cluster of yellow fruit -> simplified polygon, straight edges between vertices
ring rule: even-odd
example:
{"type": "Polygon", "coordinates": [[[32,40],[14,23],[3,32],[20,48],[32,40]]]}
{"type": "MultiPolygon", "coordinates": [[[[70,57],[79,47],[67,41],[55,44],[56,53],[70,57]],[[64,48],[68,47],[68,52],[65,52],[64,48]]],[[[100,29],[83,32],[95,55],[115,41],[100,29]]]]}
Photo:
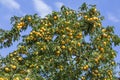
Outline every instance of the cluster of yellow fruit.
{"type": "Polygon", "coordinates": [[[18,69],[16,68],[18,67],[14,65],[10,65],[11,67],[11,69],[9,67],[5,67],[4,69],[6,73],[7,71],[7,73],[11,71],[12,68],[14,70],[18,69]]]}
{"type": "Polygon", "coordinates": [[[7,78],[1,77],[0,76],[0,80],[9,80],[7,78]]]}
{"type": "Polygon", "coordinates": [[[76,37],[77,39],[81,39],[82,37],[82,32],[79,32],[76,37]]]}
{"type": "MultiPolygon", "coordinates": [[[[22,80],[18,77],[14,77],[16,78],[13,78],[13,80],[22,80]]],[[[29,78],[24,78],[26,79],[22,79],[25,80],[32,80],[29,78]]]]}
{"type": "MultiPolygon", "coordinates": [[[[10,79],[6,78],[0,77],[0,80],[8,80],[10,79]]],[[[15,77],[15,78],[12,79],[14,80],[21,80],[19,77],[15,77]]],[[[29,78],[25,78],[23,80],[32,80],[29,78]]]]}
{"type": "Polygon", "coordinates": [[[73,12],[75,11],[69,10],[71,11],[66,11],[65,14],[68,15],[75,13],[73,12]]]}
{"type": "Polygon", "coordinates": [[[59,67],[60,71],[62,71],[64,67],[61,65],[59,67]]]}
{"type": "Polygon", "coordinates": [[[113,76],[113,71],[112,70],[108,70],[107,72],[109,76],[110,80],[112,80],[113,76]]]}
{"type": "Polygon", "coordinates": [[[21,22],[17,24],[17,29],[19,30],[26,25],[25,24],[24,22],[21,22]]]}
{"type": "MultiPolygon", "coordinates": [[[[17,29],[20,30],[22,30],[20,29],[26,25],[24,21],[23,20],[24,18],[23,17],[21,18],[19,23],[17,23],[17,29]]],[[[29,16],[28,18],[27,16],[27,20],[30,21],[33,19],[29,16]]]]}
{"type": "Polygon", "coordinates": [[[100,77],[101,75],[97,69],[96,69],[92,71],[92,73],[96,78],[97,76],[100,77]]]}
{"type": "Polygon", "coordinates": [[[86,80],[84,75],[83,77],[82,75],[81,80],[86,80]]]}
{"type": "Polygon", "coordinates": [[[92,22],[94,22],[94,26],[92,27],[98,27],[96,26],[101,27],[100,19],[99,18],[94,16],[95,17],[90,17],[90,18],[86,15],[84,16],[85,20],[92,22]]]}
{"type": "Polygon", "coordinates": [[[87,71],[89,68],[89,66],[87,65],[84,66],[80,69],[87,71]]]}
{"type": "Polygon", "coordinates": [[[50,28],[46,29],[43,27],[42,27],[38,30],[40,31],[32,31],[30,34],[30,36],[28,36],[27,40],[36,40],[36,38],[40,38],[46,40],[44,41],[48,41],[52,40],[52,36],[49,30],[49,29],[50,28]]]}
{"type": "MultiPolygon", "coordinates": [[[[79,47],[81,46],[81,42],[80,44],[79,39],[82,39],[83,35],[82,36],[82,31],[78,31],[78,32],[73,29],[69,27],[63,26],[59,27],[59,26],[55,28],[54,27],[48,28],[50,27],[46,27],[49,25],[51,25],[51,23],[47,21],[49,19],[44,20],[41,20],[42,24],[41,25],[45,27],[43,27],[40,26],[39,30],[35,31],[34,30],[29,34],[31,35],[26,38],[27,41],[30,41],[28,40],[32,41],[33,40],[34,41],[38,38],[40,38],[46,41],[51,41],[54,35],[53,33],[56,32],[58,32],[59,35],[61,35],[61,39],[59,40],[62,40],[60,48],[63,50],[65,50],[65,49],[72,53],[71,50],[72,52],[72,47],[66,47],[67,44],[76,45],[79,47]],[[72,41],[73,38],[77,39],[79,41],[75,42],[77,41],[72,41]],[[63,29],[58,29],[57,31],[57,28],[61,28],[63,29]],[[48,25],[46,26],[45,26],[46,24],[48,25]],[[52,34],[51,32],[52,29],[52,34]],[[63,40],[64,38],[64,42],[63,40]]],[[[61,50],[57,50],[56,53],[57,56],[61,55],[59,54],[62,53],[61,50]]],[[[55,16],[53,17],[55,21],[56,20],[58,19],[58,16],[55,16]]],[[[41,47],[40,50],[47,50],[45,48],[41,47]]],[[[71,23],[69,21],[65,21],[66,23],[67,24],[69,23],[67,22],[71,23]]],[[[36,42],[39,43],[39,47],[41,45],[40,42],[36,42]]],[[[79,23],[75,23],[78,25],[79,27],[79,23]]]]}
{"type": "Polygon", "coordinates": [[[60,43],[62,45],[58,46],[57,45],[57,49],[55,53],[58,57],[61,53],[64,53],[64,51],[68,51],[70,54],[78,52],[76,49],[77,48],[81,46],[81,43],[78,41],[70,40],[64,39],[66,40],[61,40],[60,43]],[[65,45],[70,45],[68,46],[65,45]]]}

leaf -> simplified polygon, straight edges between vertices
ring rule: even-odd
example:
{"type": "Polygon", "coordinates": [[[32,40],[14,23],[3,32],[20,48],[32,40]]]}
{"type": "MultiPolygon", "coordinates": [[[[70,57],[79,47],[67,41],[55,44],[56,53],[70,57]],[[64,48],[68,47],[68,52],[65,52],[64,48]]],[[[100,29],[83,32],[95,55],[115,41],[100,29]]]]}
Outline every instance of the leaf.
{"type": "Polygon", "coordinates": [[[42,65],[40,65],[41,69],[44,70],[44,66],[42,65]]]}
{"type": "Polygon", "coordinates": [[[81,6],[81,8],[80,6],[81,11],[87,11],[88,8],[86,3],[84,2],[81,6]]]}

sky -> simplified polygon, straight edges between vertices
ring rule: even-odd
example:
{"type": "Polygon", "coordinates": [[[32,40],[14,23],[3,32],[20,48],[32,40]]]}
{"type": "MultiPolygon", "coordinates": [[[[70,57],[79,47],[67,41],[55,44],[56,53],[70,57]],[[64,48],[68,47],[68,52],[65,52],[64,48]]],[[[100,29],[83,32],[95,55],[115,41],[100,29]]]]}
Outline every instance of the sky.
{"type": "MultiPolygon", "coordinates": [[[[97,9],[101,12],[101,15],[105,17],[105,19],[102,24],[103,26],[107,26],[110,25],[115,27],[115,33],[119,35],[120,37],[120,9],[119,9],[120,7],[119,2],[120,4],[120,0],[0,0],[0,28],[7,30],[9,30],[13,27],[12,26],[10,23],[10,18],[14,16],[23,16],[27,14],[31,14],[31,15],[36,13],[42,17],[43,17],[48,14],[52,12],[53,11],[59,11],[61,6],[64,5],[70,8],[77,10],[83,2],[86,2],[88,4],[95,4],[97,5],[97,9]]],[[[0,49],[0,53],[2,56],[6,56],[9,52],[11,52],[16,49],[17,43],[16,41],[10,48],[0,49]]],[[[118,63],[120,60],[120,46],[114,48],[118,53],[116,58],[115,59],[118,63]]],[[[26,32],[27,34],[27,31],[26,32]]]]}

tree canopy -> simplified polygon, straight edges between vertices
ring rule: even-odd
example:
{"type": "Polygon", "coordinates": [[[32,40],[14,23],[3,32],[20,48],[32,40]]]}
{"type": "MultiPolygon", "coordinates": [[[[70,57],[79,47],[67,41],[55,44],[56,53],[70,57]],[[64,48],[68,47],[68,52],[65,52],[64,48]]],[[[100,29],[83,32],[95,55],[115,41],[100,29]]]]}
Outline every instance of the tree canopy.
{"type": "Polygon", "coordinates": [[[19,17],[15,16],[11,18],[11,23],[13,26],[10,31],[9,29],[8,31],[0,29],[0,48],[6,48],[11,46],[15,41],[19,41],[20,37],[23,41],[18,44],[17,49],[10,53],[4,58],[0,56],[0,80],[113,80],[114,76],[113,71],[115,64],[114,58],[115,58],[117,52],[113,49],[113,45],[117,47],[120,43],[120,37],[114,33],[114,28],[113,26],[109,26],[105,27],[102,25],[102,20],[105,18],[99,14],[101,13],[97,10],[95,5],[89,5],[89,6],[85,3],[83,3],[79,9],[77,11],[64,6],[62,6],[60,11],[59,12],[53,11],[52,13],[47,15],[43,18],[42,18],[36,14],[34,15],[26,15],[22,17],[19,17]],[[23,35],[20,33],[24,31],[30,27],[31,29],[30,33],[27,35],[23,35]]]}

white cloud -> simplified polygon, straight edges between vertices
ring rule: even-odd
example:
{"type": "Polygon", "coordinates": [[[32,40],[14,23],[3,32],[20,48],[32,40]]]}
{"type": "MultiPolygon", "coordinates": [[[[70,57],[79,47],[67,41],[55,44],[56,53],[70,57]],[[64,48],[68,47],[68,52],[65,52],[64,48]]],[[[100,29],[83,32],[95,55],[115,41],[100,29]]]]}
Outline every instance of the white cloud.
{"type": "Polygon", "coordinates": [[[65,5],[61,2],[56,2],[55,5],[57,8],[61,8],[62,5],[65,5]]]}
{"type": "Polygon", "coordinates": [[[119,22],[120,20],[114,15],[110,13],[108,15],[108,19],[114,22],[119,22]]]}
{"type": "Polygon", "coordinates": [[[7,8],[14,9],[20,9],[20,5],[14,0],[0,0],[0,3],[7,7],[7,8]]]}
{"type": "Polygon", "coordinates": [[[35,9],[41,16],[42,17],[44,17],[48,14],[52,12],[52,8],[44,2],[42,1],[44,0],[33,0],[34,5],[35,9]]]}

